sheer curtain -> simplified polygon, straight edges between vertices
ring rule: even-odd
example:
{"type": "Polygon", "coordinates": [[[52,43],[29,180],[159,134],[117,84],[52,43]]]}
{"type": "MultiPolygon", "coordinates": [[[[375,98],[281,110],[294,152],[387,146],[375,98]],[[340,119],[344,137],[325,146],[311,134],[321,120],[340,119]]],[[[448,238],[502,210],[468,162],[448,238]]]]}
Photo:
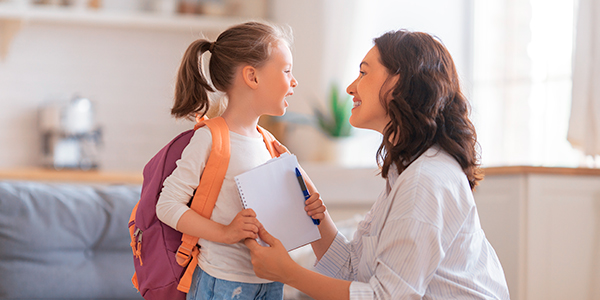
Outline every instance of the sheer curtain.
{"type": "MultiPolygon", "coordinates": [[[[600,156],[600,39],[600,5],[600,0],[579,0],[576,40],[574,54],[572,105],[569,127],[568,138],[572,145],[580,149],[586,154],[592,156],[600,156]]],[[[596,164],[600,164],[600,158],[596,158],[596,164]]]]}
{"type": "Polygon", "coordinates": [[[566,138],[567,134],[571,96],[571,62],[574,0],[474,0],[473,54],[473,82],[471,94],[474,121],[482,149],[482,166],[511,165],[578,166],[583,156],[571,147],[566,138]]]}

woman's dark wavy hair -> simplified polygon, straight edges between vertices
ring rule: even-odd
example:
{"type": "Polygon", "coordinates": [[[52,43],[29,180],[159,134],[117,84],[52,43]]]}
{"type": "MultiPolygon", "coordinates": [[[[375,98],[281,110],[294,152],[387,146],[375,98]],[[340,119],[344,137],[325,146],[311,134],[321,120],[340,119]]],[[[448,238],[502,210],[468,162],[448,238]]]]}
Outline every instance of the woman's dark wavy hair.
{"type": "Polygon", "coordinates": [[[470,105],[461,91],[458,74],[450,54],[440,41],[425,33],[400,30],[386,33],[373,40],[380,53],[382,63],[391,75],[400,75],[394,88],[379,97],[391,120],[384,129],[382,143],[377,152],[378,163],[382,171],[382,176],[386,179],[391,166],[395,165],[400,173],[427,149],[436,144],[456,159],[467,176],[471,189],[473,189],[483,177],[479,164],[475,127],[469,119],[470,105]]]}

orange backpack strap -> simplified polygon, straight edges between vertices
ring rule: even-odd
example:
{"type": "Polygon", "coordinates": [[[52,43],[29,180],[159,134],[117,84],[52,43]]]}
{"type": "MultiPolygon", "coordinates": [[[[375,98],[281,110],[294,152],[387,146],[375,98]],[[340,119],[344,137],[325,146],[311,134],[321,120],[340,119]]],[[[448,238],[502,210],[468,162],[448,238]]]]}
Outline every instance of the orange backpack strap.
{"type": "MultiPolygon", "coordinates": [[[[225,121],[221,116],[213,119],[203,119],[194,127],[197,129],[203,126],[208,126],[211,131],[212,139],[212,143],[211,152],[205,167],[198,187],[194,195],[190,208],[209,220],[210,218],[222,185],[228,167],[230,155],[230,150],[229,129],[225,121]]],[[[199,251],[197,245],[199,238],[184,234],[182,236],[182,243],[178,250],[176,257],[179,264],[187,268],[178,285],[178,290],[187,293],[190,288],[194,270],[197,267],[199,251]]],[[[275,149],[273,144],[276,140],[271,133],[259,126],[256,128],[261,134],[268,150],[272,157],[276,157],[280,155],[275,149]]]]}
{"type": "Polygon", "coordinates": [[[270,153],[272,157],[279,157],[279,153],[274,147],[274,142],[276,142],[275,138],[270,132],[259,126],[257,128],[263,137],[264,143],[265,141],[266,146],[270,153]]]}
{"type": "MultiPolygon", "coordinates": [[[[203,120],[194,127],[196,129],[206,125],[211,130],[212,140],[211,151],[199,183],[193,198],[190,208],[205,218],[210,219],[213,209],[218,197],[228,167],[230,155],[230,149],[229,130],[225,120],[221,117],[211,119],[203,120]]],[[[186,270],[179,283],[178,290],[187,293],[190,287],[193,273],[197,265],[199,251],[197,245],[199,238],[184,234],[182,235],[182,243],[176,255],[178,263],[183,266],[188,265],[186,270]]]]}

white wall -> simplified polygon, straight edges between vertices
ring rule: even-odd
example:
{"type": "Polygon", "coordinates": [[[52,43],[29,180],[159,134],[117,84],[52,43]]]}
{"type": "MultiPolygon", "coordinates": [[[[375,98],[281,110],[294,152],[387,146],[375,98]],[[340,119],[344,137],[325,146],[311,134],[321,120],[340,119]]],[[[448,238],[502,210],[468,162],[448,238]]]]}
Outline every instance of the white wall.
{"type": "MultiPolygon", "coordinates": [[[[36,166],[39,158],[40,139],[36,127],[36,109],[44,100],[60,95],[72,96],[75,92],[96,102],[97,118],[103,130],[104,146],[101,150],[101,167],[106,170],[138,171],[155,152],[177,133],[191,125],[186,122],[176,122],[169,114],[176,71],[183,53],[190,42],[199,37],[201,32],[194,32],[59,24],[55,23],[33,22],[24,24],[11,43],[8,55],[0,64],[0,168],[36,166]]],[[[416,1],[316,0],[295,1],[287,0],[271,0],[270,16],[275,22],[289,24],[293,29],[295,37],[294,58],[294,73],[300,84],[290,102],[289,112],[310,113],[312,100],[325,98],[330,82],[336,78],[344,88],[356,74],[360,60],[371,46],[371,39],[384,30],[403,28],[428,31],[441,37],[452,52],[460,69],[465,69],[467,59],[469,31],[465,22],[469,0],[438,0],[416,1]],[[376,20],[390,17],[383,27],[373,25],[376,20]],[[365,7],[371,7],[372,14],[364,15],[365,7]]],[[[289,130],[288,144],[298,155],[301,160],[309,160],[320,150],[316,146],[322,138],[316,130],[307,126],[295,126],[289,130]]],[[[378,146],[376,141],[367,143],[374,149],[361,159],[374,162],[374,150],[378,146]]]]}
{"type": "Polygon", "coordinates": [[[74,93],[90,98],[96,105],[98,123],[102,125],[104,145],[101,151],[103,167],[107,169],[124,170],[138,170],[166,140],[188,126],[177,122],[169,116],[174,80],[179,61],[187,45],[197,37],[197,33],[135,29],[104,28],[95,26],[76,26],[40,23],[32,23],[24,26],[14,39],[7,58],[0,65],[0,167],[36,166],[40,144],[36,126],[36,108],[47,99],[63,95],[70,96],[74,93]]]}

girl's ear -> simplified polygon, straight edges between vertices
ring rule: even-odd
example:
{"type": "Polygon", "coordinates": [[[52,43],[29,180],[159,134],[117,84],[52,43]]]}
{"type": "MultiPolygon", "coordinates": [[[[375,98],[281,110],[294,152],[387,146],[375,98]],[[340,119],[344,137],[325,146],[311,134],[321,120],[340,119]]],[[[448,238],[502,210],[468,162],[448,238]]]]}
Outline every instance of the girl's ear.
{"type": "Polygon", "coordinates": [[[256,68],[255,68],[251,66],[244,66],[242,70],[242,76],[245,83],[252,89],[257,89],[258,87],[258,79],[257,72],[256,68]]]}

